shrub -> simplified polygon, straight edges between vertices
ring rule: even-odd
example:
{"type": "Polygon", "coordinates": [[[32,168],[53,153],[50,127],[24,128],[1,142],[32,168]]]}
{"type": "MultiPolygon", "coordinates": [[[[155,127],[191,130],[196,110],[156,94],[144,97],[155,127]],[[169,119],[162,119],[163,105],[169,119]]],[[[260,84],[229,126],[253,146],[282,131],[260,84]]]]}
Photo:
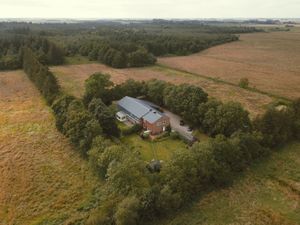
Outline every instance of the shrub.
{"type": "Polygon", "coordinates": [[[248,88],[249,86],[249,82],[248,78],[241,78],[239,82],[239,86],[242,88],[248,88]]]}
{"type": "Polygon", "coordinates": [[[140,124],[134,124],[133,126],[126,129],[123,129],[122,132],[123,135],[126,136],[140,132],[143,128],[140,124]]]}

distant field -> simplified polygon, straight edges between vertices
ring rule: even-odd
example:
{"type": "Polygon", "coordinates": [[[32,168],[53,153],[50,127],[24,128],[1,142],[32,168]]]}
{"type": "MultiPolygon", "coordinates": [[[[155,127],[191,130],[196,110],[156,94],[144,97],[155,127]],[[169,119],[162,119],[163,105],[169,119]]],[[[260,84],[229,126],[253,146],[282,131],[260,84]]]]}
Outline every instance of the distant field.
{"type": "Polygon", "coordinates": [[[116,83],[120,83],[130,78],[138,80],[147,80],[155,78],[168,81],[176,84],[183,83],[189,83],[201,86],[203,88],[208,92],[210,96],[215,97],[223,101],[239,101],[245,108],[249,110],[252,116],[254,116],[263,112],[268,104],[273,101],[273,99],[265,95],[253,92],[230,85],[225,84],[221,82],[217,82],[187,73],[182,72],[158,66],[142,68],[122,69],[114,69],[101,64],[89,64],[87,65],[75,65],[51,67],[51,71],[57,76],[61,85],[65,91],[78,97],[82,96],[84,92],[84,81],[92,74],[96,72],[108,73],[112,76],[112,80],[116,83]]]}
{"type": "Polygon", "coordinates": [[[5,225],[70,224],[74,224],[88,215],[88,207],[92,198],[92,192],[101,185],[96,176],[92,175],[88,167],[86,160],[82,159],[72,148],[66,138],[56,130],[54,118],[38,92],[22,71],[0,72],[0,225],[5,225]]]}
{"type": "Polygon", "coordinates": [[[274,153],[270,158],[251,167],[242,177],[237,179],[231,187],[225,189],[214,191],[206,195],[192,206],[177,213],[174,217],[161,221],[154,222],[155,225],[300,225],[300,143],[298,142],[287,146],[279,151],[274,153]]]}
{"type": "Polygon", "coordinates": [[[241,78],[248,78],[250,82],[250,86],[269,93],[292,99],[300,97],[300,28],[294,28],[289,32],[280,32],[262,33],[242,34],[239,41],[214,47],[206,50],[200,53],[188,56],[159,58],[158,62],[167,66],[198,74],[216,78],[233,83],[238,84],[241,78]]]}

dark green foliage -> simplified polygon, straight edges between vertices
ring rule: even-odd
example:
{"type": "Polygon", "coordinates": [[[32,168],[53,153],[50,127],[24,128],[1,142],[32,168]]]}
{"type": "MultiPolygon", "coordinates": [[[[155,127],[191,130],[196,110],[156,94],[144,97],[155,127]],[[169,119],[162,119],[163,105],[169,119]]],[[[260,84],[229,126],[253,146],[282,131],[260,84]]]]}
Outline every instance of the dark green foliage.
{"type": "Polygon", "coordinates": [[[192,123],[193,124],[197,123],[198,119],[198,106],[202,103],[206,102],[208,96],[206,92],[205,92],[199,87],[187,84],[182,84],[177,86],[173,85],[169,85],[165,88],[164,93],[164,105],[173,112],[178,114],[180,115],[186,120],[192,123]]]}
{"type": "Polygon", "coordinates": [[[138,216],[139,204],[140,204],[139,199],[138,199],[135,197],[127,197],[124,199],[118,204],[116,212],[114,216],[116,225],[134,225],[138,224],[139,214],[138,216]]]}
{"type": "Polygon", "coordinates": [[[73,100],[68,107],[67,113],[66,120],[63,126],[63,132],[70,140],[81,152],[84,156],[90,148],[93,140],[97,136],[102,134],[102,130],[98,122],[93,117],[84,107],[81,101],[77,100],[73,100]]]}
{"type": "Polygon", "coordinates": [[[121,147],[114,144],[114,143],[107,139],[101,136],[97,136],[93,141],[93,143],[91,148],[88,152],[89,160],[90,164],[96,173],[97,173],[103,178],[105,178],[107,171],[108,168],[111,162],[115,162],[120,160],[122,159],[125,152],[125,150],[121,147]]]}
{"type": "Polygon", "coordinates": [[[153,79],[155,80],[151,80],[146,83],[147,93],[147,98],[148,98],[153,102],[160,106],[163,106],[164,104],[164,91],[168,84],[167,82],[160,80],[153,79]]]}
{"type": "Polygon", "coordinates": [[[156,62],[156,58],[151,54],[150,54],[144,49],[138,49],[137,51],[133,52],[128,55],[128,59],[129,67],[141,67],[154,64],[156,62]]]}
{"type": "Polygon", "coordinates": [[[272,108],[267,110],[265,114],[254,121],[255,129],[262,133],[263,137],[263,145],[269,147],[277,147],[283,144],[292,139],[293,135],[294,111],[289,108],[284,108],[282,111],[276,108],[272,108]]]}
{"type": "Polygon", "coordinates": [[[140,82],[132,79],[129,79],[124,82],[124,83],[114,86],[114,87],[111,92],[113,92],[112,93],[114,100],[118,100],[125,96],[136,97],[142,96],[145,95],[146,90],[145,89],[145,84],[144,82],[140,82]]]}
{"type": "Polygon", "coordinates": [[[239,82],[239,86],[242,88],[248,88],[249,86],[249,82],[248,78],[241,78],[239,82]]]}
{"type": "Polygon", "coordinates": [[[205,105],[200,105],[199,108],[201,124],[204,131],[210,135],[214,136],[218,134],[222,134],[228,137],[232,134],[237,131],[245,131],[243,132],[251,131],[252,127],[251,122],[249,118],[249,113],[238,103],[233,102],[229,102],[224,104],[215,101],[211,102],[210,101],[205,105]]]}
{"type": "Polygon", "coordinates": [[[296,99],[292,104],[292,109],[294,113],[294,122],[293,131],[295,138],[298,138],[296,139],[300,140],[300,98],[296,99]]]}
{"type": "Polygon", "coordinates": [[[67,95],[63,95],[56,100],[54,102],[52,105],[52,109],[55,115],[56,119],[56,125],[57,129],[61,132],[63,132],[63,126],[66,121],[67,117],[67,113],[69,105],[74,99],[75,101],[75,97],[67,95]]]}
{"type": "Polygon", "coordinates": [[[134,125],[128,128],[122,130],[122,134],[126,136],[127,135],[136,134],[142,130],[142,126],[139,124],[134,124],[134,125]]]}
{"type": "Polygon", "coordinates": [[[139,159],[135,154],[131,153],[125,156],[121,162],[111,163],[109,166],[107,173],[107,181],[111,192],[115,194],[122,195],[129,195],[133,194],[139,196],[144,194],[150,187],[148,176],[148,171],[143,160],[139,159]]]}
{"type": "Polygon", "coordinates": [[[85,93],[83,99],[84,104],[87,106],[93,98],[99,98],[106,104],[110,104],[113,98],[110,88],[112,88],[113,84],[113,83],[110,79],[110,75],[107,74],[95,73],[88,78],[85,83],[85,93]]]}
{"type": "Polygon", "coordinates": [[[59,86],[55,76],[47,69],[49,68],[45,66],[40,63],[32,51],[28,48],[24,48],[23,53],[23,66],[24,70],[32,81],[33,81],[39,90],[43,95],[46,99],[49,104],[52,104],[55,98],[59,93],[59,86]]]}
{"type": "Polygon", "coordinates": [[[64,60],[64,54],[63,50],[58,47],[53,43],[42,37],[38,36],[33,36],[16,34],[14,35],[10,34],[6,34],[1,36],[0,41],[0,70],[5,70],[18,69],[22,68],[23,64],[23,55],[22,48],[30,48],[37,58],[38,61],[43,64],[48,64],[55,65],[62,64],[64,60]]]}
{"type": "Polygon", "coordinates": [[[89,112],[97,119],[103,129],[103,131],[106,135],[110,136],[119,137],[120,135],[120,131],[117,126],[115,116],[115,112],[110,108],[105,105],[100,98],[95,98],[89,103],[88,108],[89,112]]]}

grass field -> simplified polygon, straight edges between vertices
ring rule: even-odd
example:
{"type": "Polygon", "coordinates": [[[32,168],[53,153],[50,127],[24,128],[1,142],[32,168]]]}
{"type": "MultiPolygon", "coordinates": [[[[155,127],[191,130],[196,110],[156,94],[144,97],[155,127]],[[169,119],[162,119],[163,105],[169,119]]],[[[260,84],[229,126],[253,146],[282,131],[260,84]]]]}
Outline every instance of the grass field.
{"type": "Polygon", "coordinates": [[[200,53],[188,56],[176,57],[170,57],[160,58],[158,62],[163,65],[201,75],[207,76],[234,84],[238,84],[241,78],[248,78],[250,82],[250,86],[259,90],[280,96],[292,99],[300,97],[300,28],[294,28],[289,32],[280,32],[262,33],[242,34],[239,41],[214,47],[206,50],[200,53]]]}
{"type": "Polygon", "coordinates": [[[92,192],[101,187],[101,183],[91,172],[86,161],[79,156],[70,145],[67,139],[56,130],[54,118],[49,109],[36,89],[26,76],[22,71],[0,72],[0,225],[45,225],[72,224],[85,218],[88,214],[88,207],[92,198],[92,192]]]}
{"type": "Polygon", "coordinates": [[[197,85],[202,87],[210,96],[215,97],[223,101],[239,101],[245,108],[249,110],[252,116],[262,113],[270,102],[272,102],[273,98],[262,94],[250,91],[216,81],[203,78],[196,75],[175,70],[159,66],[148,67],[144,68],[118,69],[114,69],[101,64],[89,64],[87,65],[79,65],[61,66],[51,67],[51,71],[56,75],[61,85],[65,91],[78,97],[81,97],[84,92],[84,81],[92,74],[98,72],[107,73],[111,75],[112,79],[115,83],[120,83],[130,78],[138,80],[147,80],[155,78],[178,84],[183,83],[188,83],[197,85]]]}
{"type": "Polygon", "coordinates": [[[233,185],[225,189],[214,191],[205,195],[199,200],[189,207],[178,212],[174,217],[161,221],[154,222],[155,225],[236,225],[296,225],[300,224],[300,142],[289,145],[274,154],[268,159],[258,162],[249,169],[241,178],[237,178],[233,185]]]}

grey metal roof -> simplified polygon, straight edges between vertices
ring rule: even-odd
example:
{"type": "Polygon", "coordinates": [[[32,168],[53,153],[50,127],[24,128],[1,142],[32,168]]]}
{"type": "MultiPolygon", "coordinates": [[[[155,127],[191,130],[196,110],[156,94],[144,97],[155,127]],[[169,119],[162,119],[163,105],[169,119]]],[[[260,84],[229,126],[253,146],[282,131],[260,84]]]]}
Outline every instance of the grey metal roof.
{"type": "Polygon", "coordinates": [[[162,117],[162,114],[156,111],[150,111],[150,112],[146,114],[143,118],[144,119],[149,122],[152,123],[156,122],[158,120],[162,117]]]}
{"type": "Polygon", "coordinates": [[[159,112],[153,108],[145,101],[130,97],[127,96],[118,101],[118,105],[136,117],[140,119],[142,118],[146,120],[151,123],[153,123],[155,122],[163,116],[162,113],[159,112]]]}
{"type": "Polygon", "coordinates": [[[127,111],[134,115],[136,117],[140,119],[141,118],[150,111],[150,107],[143,104],[136,99],[131,97],[126,96],[119,101],[118,100],[118,105],[123,108],[127,111]]]}

